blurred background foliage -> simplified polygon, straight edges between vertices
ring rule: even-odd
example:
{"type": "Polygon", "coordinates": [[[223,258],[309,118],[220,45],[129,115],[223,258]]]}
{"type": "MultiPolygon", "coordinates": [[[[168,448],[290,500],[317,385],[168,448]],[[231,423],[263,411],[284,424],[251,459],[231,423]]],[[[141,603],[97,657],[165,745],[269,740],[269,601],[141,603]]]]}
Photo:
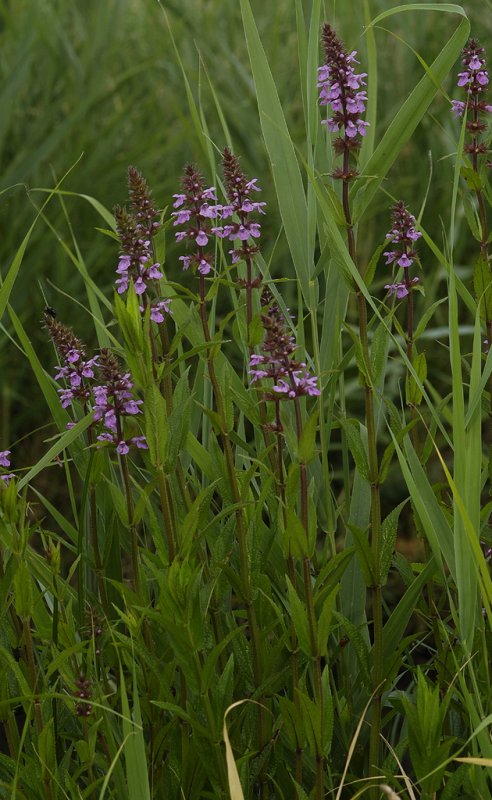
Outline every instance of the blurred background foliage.
{"type": "MultiPolygon", "coordinates": [[[[267,157],[261,141],[257,109],[238,1],[229,0],[0,0],[0,272],[3,276],[45,195],[37,189],[51,187],[71,168],[63,189],[92,196],[109,208],[126,200],[126,166],[133,163],[145,174],[161,207],[167,206],[178,185],[183,164],[191,160],[205,170],[207,181],[215,180],[191,115],[186,90],[186,80],[204,119],[216,154],[225,144],[224,123],[246,171],[259,179],[270,211],[263,225],[264,254],[275,276],[295,277],[280,225],[267,157]]],[[[51,201],[30,242],[11,300],[48,371],[55,360],[40,322],[44,304],[42,289],[62,320],[76,325],[78,335],[91,337],[91,319],[76,303],[86,304],[83,281],[63,245],[74,251],[74,238],[93,281],[111,298],[118,245],[97,229],[101,219],[86,200],[71,196],[51,201]]],[[[419,214],[432,175],[423,220],[428,232],[441,244],[449,213],[447,206],[457,131],[446,95],[457,96],[452,76],[390,174],[385,188],[419,214]]],[[[429,64],[455,28],[452,14],[398,14],[376,33],[379,63],[377,140],[423,72],[413,49],[429,64]]],[[[46,435],[44,407],[35,400],[32,371],[10,339],[9,320],[5,314],[0,342],[1,401],[0,448],[16,448],[16,466],[34,463],[46,435]]],[[[252,7],[293,138],[302,154],[305,145],[294,0],[253,0],[252,7]]],[[[348,48],[358,49],[362,66],[365,62],[363,2],[325,2],[325,19],[335,25],[348,48]]],[[[360,253],[368,259],[388,228],[389,197],[381,191],[359,236],[360,253]]],[[[492,25],[490,0],[472,0],[464,4],[475,34],[487,48],[492,25]]],[[[421,256],[429,302],[439,295],[444,275],[422,245],[421,256]]],[[[463,227],[463,240],[457,243],[455,252],[464,277],[471,274],[467,248],[475,249],[463,227]]],[[[180,275],[172,240],[169,236],[166,273],[180,275]]],[[[389,0],[369,0],[372,17],[395,4],[389,0]]],[[[296,306],[296,290],[293,282],[283,285],[288,305],[296,306]]],[[[376,294],[389,277],[382,265],[372,291],[376,294]]],[[[304,15],[309,19],[311,0],[303,0],[304,15]]]]}

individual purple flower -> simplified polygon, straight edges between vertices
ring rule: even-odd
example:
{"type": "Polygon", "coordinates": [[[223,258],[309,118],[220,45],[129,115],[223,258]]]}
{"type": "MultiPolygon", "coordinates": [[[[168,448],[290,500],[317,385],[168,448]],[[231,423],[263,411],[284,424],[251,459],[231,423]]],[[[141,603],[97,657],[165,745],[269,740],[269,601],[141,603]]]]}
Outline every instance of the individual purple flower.
{"type": "MultiPolygon", "coordinates": [[[[383,287],[387,289],[389,294],[395,294],[398,299],[402,299],[409,294],[409,289],[405,283],[402,282],[394,284],[388,284],[383,287]]],[[[410,287],[417,284],[419,281],[419,277],[413,277],[409,282],[410,287]]]]}
{"type": "Polygon", "coordinates": [[[264,397],[268,400],[291,399],[305,395],[316,396],[321,393],[317,385],[318,377],[310,375],[305,363],[297,361],[292,357],[296,349],[295,339],[286,329],[285,319],[277,304],[273,300],[270,290],[266,287],[262,292],[261,303],[265,313],[260,316],[265,332],[265,337],[261,348],[262,354],[251,354],[249,365],[250,384],[255,384],[258,380],[269,379],[273,381],[272,391],[265,392],[264,397]]]}
{"type": "MultiPolygon", "coordinates": [[[[4,451],[0,451],[0,467],[10,468],[10,459],[9,457],[11,452],[9,449],[4,451]]],[[[0,475],[0,481],[7,485],[15,476],[13,473],[5,473],[0,475]]]]}
{"type": "Polygon", "coordinates": [[[457,117],[461,117],[465,111],[466,107],[466,103],[462,101],[453,100],[451,103],[452,107],[452,111],[457,117]]]}
{"type": "MultiPolygon", "coordinates": [[[[157,324],[162,324],[165,320],[168,314],[172,313],[171,306],[171,302],[172,302],[170,298],[166,298],[165,300],[157,301],[151,303],[150,308],[150,316],[151,320],[157,324]]],[[[144,310],[144,307],[140,305],[140,310],[143,314],[144,310]]]]}
{"type": "Polygon", "coordinates": [[[478,137],[486,131],[487,125],[484,119],[485,115],[492,112],[492,105],[487,103],[486,96],[489,79],[486,65],[484,48],[479,46],[477,40],[471,38],[462,52],[462,62],[464,70],[459,73],[457,85],[466,91],[466,101],[453,100],[451,110],[456,116],[461,117],[468,110],[466,125],[467,133],[473,140],[465,144],[464,151],[475,156],[487,152],[487,145],[485,141],[479,141],[478,137]]]}
{"type": "Polygon", "coordinates": [[[320,396],[320,391],[317,386],[317,376],[312,376],[306,371],[302,370],[298,370],[291,373],[291,377],[290,383],[284,379],[280,379],[273,387],[274,392],[286,394],[289,398],[293,398],[304,395],[316,396],[320,396]]]}
{"type": "MultiPolygon", "coordinates": [[[[368,123],[361,118],[365,112],[367,100],[367,91],[361,88],[366,82],[367,72],[356,73],[354,65],[358,63],[355,51],[348,53],[329,24],[324,24],[322,31],[322,41],[325,57],[325,64],[318,68],[319,103],[321,107],[328,106],[333,114],[321,122],[328,127],[330,132],[340,134],[334,143],[335,151],[339,154],[359,149],[361,145],[361,137],[365,136],[368,123]]],[[[357,175],[357,170],[348,167],[346,163],[343,168],[338,169],[332,174],[335,178],[349,180],[357,175]]]]}

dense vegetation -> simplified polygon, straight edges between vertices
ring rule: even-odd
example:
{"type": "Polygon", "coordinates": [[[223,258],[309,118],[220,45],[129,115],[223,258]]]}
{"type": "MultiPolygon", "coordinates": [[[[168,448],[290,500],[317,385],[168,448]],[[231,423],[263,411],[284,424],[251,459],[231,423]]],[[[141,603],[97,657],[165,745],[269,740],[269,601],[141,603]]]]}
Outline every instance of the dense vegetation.
{"type": "Polygon", "coordinates": [[[403,6],[372,0],[354,6],[309,0],[288,3],[118,0],[96,3],[20,0],[0,8],[2,211],[0,494],[0,798],[317,798],[491,798],[491,637],[492,313],[490,238],[488,43],[492,4],[415,3],[403,6]]]}

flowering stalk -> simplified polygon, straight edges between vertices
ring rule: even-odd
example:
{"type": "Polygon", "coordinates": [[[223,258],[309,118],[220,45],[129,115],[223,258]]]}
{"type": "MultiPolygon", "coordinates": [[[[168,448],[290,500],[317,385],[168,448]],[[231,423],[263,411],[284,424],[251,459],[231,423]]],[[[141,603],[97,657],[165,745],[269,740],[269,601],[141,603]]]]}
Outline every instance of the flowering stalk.
{"type": "Polygon", "coordinates": [[[217,227],[213,229],[216,234],[222,238],[227,238],[231,241],[239,241],[239,247],[230,251],[233,265],[243,258],[246,264],[246,279],[238,282],[246,289],[247,333],[248,347],[250,342],[250,327],[253,315],[252,289],[260,287],[262,278],[261,274],[252,279],[252,259],[258,251],[256,243],[250,243],[250,239],[259,239],[261,227],[258,222],[251,222],[249,217],[252,212],[258,212],[264,214],[263,208],[266,202],[255,202],[251,200],[250,195],[252,191],[260,191],[256,179],[249,180],[241,169],[238,158],[226,147],[223,152],[223,169],[229,205],[222,206],[220,218],[225,219],[236,215],[239,221],[234,221],[224,227],[217,227]]]}
{"type": "MultiPolygon", "coordinates": [[[[126,494],[132,542],[132,559],[136,586],[139,582],[138,571],[138,548],[136,530],[132,523],[133,511],[128,468],[126,457],[132,446],[142,449],[147,449],[145,436],[125,437],[122,421],[124,417],[140,414],[141,400],[136,400],[133,395],[133,385],[129,373],[122,374],[115,358],[109,350],[103,349],[99,355],[87,360],[85,348],[70,328],[58,322],[51,313],[45,313],[44,321],[60,358],[61,363],[56,372],[55,379],[64,381],[69,386],[58,390],[62,406],[66,408],[70,407],[75,399],[81,402],[84,414],[92,412],[94,421],[101,431],[94,440],[93,425],[88,428],[88,443],[91,448],[96,442],[115,447],[120,459],[126,494]]],[[[106,611],[108,610],[104,583],[102,579],[102,565],[98,538],[95,487],[91,481],[90,488],[90,529],[100,596],[106,611]]],[[[69,423],[70,428],[75,423],[69,423]]]]}
{"type": "MultiPolygon", "coordinates": [[[[160,228],[159,215],[149,188],[141,173],[131,165],[128,169],[128,184],[131,213],[117,206],[114,211],[121,248],[121,252],[117,273],[122,276],[116,280],[117,291],[121,294],[128,290],[133,279],[133,289],[141,301],[140,310],[143,313],[150,308],[150,320],[158,326],[164,359],[169,351],[169,345],[166,327],[167,317],[172,313],[171,298],[159,298],[159,281],[163,277],[162,266],[157,260],[154,239],[160,228]]],[[[158,482],[161,507],[168,543],[170,563],[174,558],[175,554],[173,510],[173,496],[168,477],[160,466],[158,470],[158,482]]],[[[157,365],[159,358],[157,343],[153,326],[149,327],[149,337],[152,356],[152,372],[155,380],[157,374],[157,365]]],[[[166,400],[168,414],[172,409],[172,384],[170,375],[166,374],[161,383],[161,390],[166,400]]],[[[183,477],[179,463],[178,471],[183,499],[187,500],[183,477]]]]}
{"type": "MultiPolygon", "coordinates": [[[[205,342],[209,345],[207,349],[207,365],[220,423],[220,433],[233,500],[236,506],[240,569],[243,598],[246,608],[251,638],[255,682],[258,687],[262,680],[262,663],[256,616],[252,598],[245,518],[242,508],[242,500],[237,478],[233,452],[228,430],[224,401],[215,370],[212,343],[208,322],[206,304],[206,289],[205,278],[212,271],[213,254],[205,249],[214,230],[211,226],[210,220],[215,220],[222,208],[216,204],[215,187],[205,188],[201,176],[192,165],[187,164],[182,181],[183,192],[175,195],[174,208],[180,209],[172,214],[175,225],[187,225],[186,229],[178,232],[175,239],[179,242],[185,240],[191,241],[195,249],[191,254],[180,257],[184,269],[192,268],[199,273],[199,313],[205,342]]],[[[265,743],[264,709],[260,706],[259,719],[259,742],[261,750],[265,743]]]]}
{"type": "MultiPolygon", "coordinates": [[[[271,390],[264,392],[264,399],[275,403],[275,421],[271,427],[277,435],[278,483],[286,531],[287,525],[284,478],[282,435],[283,429],[280,414],[280,400],[294,400],[294,405],[298,446],[301,440],[303,429],[300,402],[302,396],[319,396],[320,392],[317,386],[317,377],[310,375],[306,364],[293,359],[296,345],[293,337],[287,332],[283,316],[267,287],[262,294],[262,306],[266,311],[261,318],[265,332],[261,354],[252,354],[250,361],[250,380],[252,384],[266,379],[274,381],[271,390]]],[[[317,648],[315,615],[312,586],[311,564],[307,545],[309,534],[307,464],[300,459],[300,513],[306,541],[306,549],[303,559],[303,580],[312,655],[314,660],[314,694],[316,702],[321,709],[323,727],[323,705],[321,671],[321,659],[317,648]]],[[[318,800],[324,797],[324,753],[317,751],[316,756],[316,796],[318,800]]],[[[293,691],[294,702],[298,708],[297,680],[298,675],[296,650],[297,640],[292,624],[291,631],[293,691]]],[[[296,582],[294,560],[289,546],[287,559],[290,579],[294,587],[296,582]]],[[[302,754],[299,748],[296,752],[296,779],[300,782],[302,775],[302,754]]]]}
{"type": "Polygon", "coordinates": [[[131,540],[132,566],[136,592],[140,594],[141,586],[138,547],[138,538],[136,526],[134,522],[134,508],[130,480],[127,455],[132,444],[139,448],[148,449],[144,436],[135,436],[128,439],[124,438],[122,421],[125,416],[139,414],[142,401],[134,399],[132,393],[133,386],[129,373],[123,374],[115,357],[108,349],[102,349],[99,360],[99,367],[101,376],[104,383],[94,387],[95,404],[94,413],[95,421],[103,420],[107,431],[97,436],[98,441],[107,442],[116,446],[116,450],[119,455],[126,497],[128,521],[131,540]]]}
{"type": "MultiPolygon", "coordinates": [[[[394,263],[403,269],[403,281],[385,285],[390,295],[393,294],[399,299],[407,298],[407,334],[406,339],[407,357],[410,364],[414,365],[414,315],[413,290],[419,282],[419,277],[410,278],[409,271],[417,254],[414,248],[416,241],[423,235],[415,229],[415,218],[406,208],[403,202],[399,200],[392,209],[392,228],[385,237],[397,246],[396,250],[385,252],[386,264],[389,265],[394,263]]],[[[410,406],[411,419],[416,423],[417,417],[416,405],[410,387],[414,386],[413,377],[409,372],[407,379],[407,402],[410,406]]],[[[415,451],[419,452],[419,438],[416,424],[414,424],[411,433],[415,451]]],[[[429,596],[432,596],[432,580],[429,584],[429,596]]],[[[426,358],[422,353],[421,358],[426,358]]]]}
{"type": "MultiPolygon", "coordinates": [[[[261,272],[253,278],[252,258],[259,252],[258,242],[261,232],[260,224],[249,219],[252,213],[264,214],[265,202],[252,201],[250,196],[253,191],[257,192],[261,190],[257,183],[257,179],[248,179],[240,167],[239,159],[226,147],[223,152],[222,162],[228,200],[229,204],[221,207],[220,214],[222,219],[235,216],[236,220],[225,226],[212,228],[213,232],[220,238],[227,238],[231,241],[236,241],[237,246],[229,251],[233,265],[243,259],[246,263],[246,279],[238,279],[239,286],[246,290],[246,328],[247,350],[250,358],[253,352],[251,340],[251,325],[253,317],[253,290],[260,288],[262,281],[261,272]]],[[[260,399],[258,410],[263,435],[272,471],[276,471],[275,458],[271,448],[271,433],[267,424],[267,412],[264,400],[260,399]]]]}
{"type": "MultiPolygon", "coordinates": [[[[323,122],[330,132],[339,134],[333,142],[335,153],[342,156],[342,166],[334,170],[331,178],[342,181],[342,202],[347,232],[348,251],[353,261],[357,265],[356,245],[349,199],[349,184],[358,174],[357,168],[351,161],[352,156],[357,154],[368,125],[361,116],[365,111],[367,92],[360,88],[365,85],[366,73],[355,73],[356,51],[348,53],[329,24],[324,24],[322,31],[322,43],[326,62],[318,70],[319,101],[321,106],[331,106],[333,115],[323,122]]],[[[367,304],[363,293],[357,291],[360,342],[365,369],[363,375],[368,451],[369,479],[371,494],[371,549],[374,574],[374,584],[371,588],[373,619],[373,667],[372,671],[373,711],[370,738],[369,762],[371,775],[376,775],[380,758],[381,700],[383,681],[382,669],[383,651],[382,595],[380,578],[381,536],[381,512],[376,428],[374,408],[374,394],[370,372],[370,358],[368,336],[367,304]]]]}
{"type": "MultiPolygon", "coordinates": [[[[61,362],[56,371],[55,380],[63,380],[68,388],[58,390],[62,407],[69,408],[74,400],[78,400],[82,405],[84,416],[88,413],[92,395],[92,383],[98,363],[98,356],[87,360],[85,347],[69,327],[57,321],[53,314],[45,311],[44,322],[55,347],[61,362]]],[[[98,532],[96,490],[94,483],[91,480],[89,488],[89,524],[91,545],[94,557],[97,584],[99,595],[105,611],[108,615],[109,609],[105,584],[103,577],[103,568],[101,558],[98,532]]],[[[90,449],[94,444],[94,438],[93,429],[91,425],[87,430],[87,442],[90,449]]],[[[81,562],[79,573],[79,578],[83,579],[83,566],[81,562]]]]}
{"type": "MultiPolygon", "coordinates": [[[[488,244],[488,221],[485,200],[479,175],[479,158],[488,152],[487,143],[483,137],[487,130],[486,115],[492,113],[492,106],[485,100],[489,82],[489,76],[486,68],[485,51],[475,39],[470,39],[462,53],[462,62],[464,69],[458,76],[458,87],[463,88],[466,93],[466,101],[452,100],[452,112],[459,117],[467,113],[466,130],[469,139],[463,150],[471,156],[474,179],[472,183],[477,201],[481,229],[480,248],[481,259],[476,271],[478,300],[482,302],[487,334],[487,347],[492,341],[492,307],[490,285],[492,274],[489,263],[488,244]]],[[[490,404],[490,414],[492,418],[492,375],[489,382],[490,404]]]]}
{"type": "Polygon", "coordinates": [[[409,278],[409,269],[412,265],[416,255],[414,244],[421,237],[421,233],[415,229],[415,217],[409,213],[403,202],[399,200],[392,209],[392,228],[386,236],[389,241],[397,245],[397,249],[392,251],[386,251],[384,255],[387,265],[395,263],[403,269],[403,281],[385,285],[388,293],[396,295],[397,299],[407,298],[407,355],[409,362],[413,363],[414,322],[413,288],[420,282],[418,277],[409,278]]]}

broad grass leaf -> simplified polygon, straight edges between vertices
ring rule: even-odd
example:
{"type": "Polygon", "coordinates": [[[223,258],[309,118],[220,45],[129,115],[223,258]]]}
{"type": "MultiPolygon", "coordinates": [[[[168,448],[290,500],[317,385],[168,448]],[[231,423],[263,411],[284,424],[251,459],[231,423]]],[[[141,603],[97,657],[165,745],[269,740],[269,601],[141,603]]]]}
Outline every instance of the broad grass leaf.
{"type": "Polygon", "coordinates": [[[432,558],[414,580],[403,596],[385,624],[383,631],[383,662],[385,666],[385,670],[389,672],[389,669],[394,660],[395,653],[404,635],[406,628],[411,617],[415,610],[415,607],[425,585],[432,577],[436,570],[436,562],[432,558]]]}
{"type": "Polygon", "coordinates": [[[124,750],[126,773],[128,788],[128,800],[150,800],[151,796],[148,780],[148,771],[145,742],[143,732],[135,664],[133,668],[133,711],[130,710],[123,671],[120,664],[120,685],[123,733],[125,738],[124,750]]]}
{"type": "Polygon", "coordinates": [[[310,276],[310,268],[313,258],[313,243],[308,235],[309,230],[306,197],[295,149],[291,140],[275,84],[257,28],[249,0],[240,0],[241,10],[246,39],[256,91],[261,125],[266,148],[270,159],[280,212],[293,262],[305,301],[309,306],[310,296],[309,282],[310,276]]]}
{"type": "Polygon", "coordinates": [[[492,270],[490,265],[479,253],[475,266],[473,282],[477,303],[480,309],[481,318],[485,322],[492,320],[492,270]]]}
{"type": "Polygon", "coordinates": [[[366,175],[375,176],[371,180],[359,179],[354,186],[352,193],[354,199],[353,210],[353,218],[356,223],[361,217],[373,198],[404,145],[408,141],[426,112],[439,89],[442,82],[457,60],[470,32],[470,24],[462,8],[458,5],[430,3],[417,4],[413,3],[396,7],[380,14],[371,22],[372,27],[392,15],[400,12],[433,11],[454,13],[462,17],[458,26],[424,76],[415,87],[392,120],[386,132],[366,164],[361,164],[361,171],[366,175]]]}
{"type": "Polygon", "coordinates": [[[417,406],[421,404],[423,396],[420,386],[423,384],[427,377],[427,360],[424,352],[420,353],[415,353],[412,360],[412,365],[418,377],[418,383],[412,374],[407,373],[406,382],[406,402],[410,405],[417,406]]]}

